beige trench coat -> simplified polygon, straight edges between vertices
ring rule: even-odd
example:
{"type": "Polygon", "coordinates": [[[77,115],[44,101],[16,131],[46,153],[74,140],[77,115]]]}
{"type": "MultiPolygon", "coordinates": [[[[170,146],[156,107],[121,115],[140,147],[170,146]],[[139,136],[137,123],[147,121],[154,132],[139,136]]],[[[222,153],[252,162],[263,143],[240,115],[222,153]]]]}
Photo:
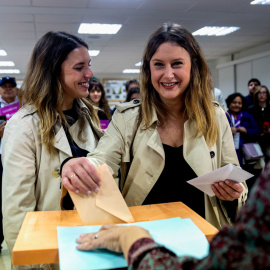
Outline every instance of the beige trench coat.
{"type": "MultiPolygon", "coordinates": [[[[119,184],[124,198],[128,206],[132,206],[141,205],[158,179],[164,167],[165,161],[165,156],[161,140],[157,130],[157,117],[155,113],[152,120],[152,124],[150,128],[146,130],[141,123],[137,130],[137,124],[140,101],[136,100],[132,102],[119,105],[109,126],[94,152],[88,155],[89,160],[96,166],[107,163],[111,169],[116,180],[120,163],[122,178],[119,184]],[[127,170],[129,172],[125,178],[127,170]]],[[[186,161],[198,176],[203,175],[230,163],[239,166],[237,157],[234,146],[231,130],[224,111],[215,103],[216,113],[216,117],[219,130],[219,135],[216,144],[210,149],[207,145],[203,136],[192,140],[193,130],[193,125],[191,121],[187,120],[184,125],[184,131],[183,154],[186,161]],[[212,159],[209,152],[214,152],[214,156],[212,159]]],[[[219,228],[226,224],[232,224],[223,202],[216,197],[210,197],[205,194],[205,209],[206,219],[216,227],[219,228]]],[[[244,182],[244,191],[241,197],[238,201],[238,209],[243,205],[247,197],[247,188],[244,182]]]]}
{"type": "MultiPolygon", "coordinates": [[[[63,127],[58,123],[55,124],[55,141],[54,146],[57,151],[54,155],[50,156],[43,144],[40,143],[42,137],[38,134],[40,131],[40,119],[34,106],[29,106],[22,109],[9,120],[5,129],[3,140],[3,151],[2,155],[3,169],[3,223],[5,240],[11,254],[19,230],[27,211],[45,211],[60,210],[61,187],[60,166],[65,159],[72,156],[72,152],[63,127]]],[[[83,143],[78,138],[78,121],[71,128],[71,132],[75,141],[80,148],[93,152],[102,133],[95,127],[93,123],[85,126],[82,136],[87,141],[83,143]]],[[[45,269],[51,269],[48,265],[44,265],[45,269]]],[[[86,106],[81,102],[81,106],[86,106]]]]}

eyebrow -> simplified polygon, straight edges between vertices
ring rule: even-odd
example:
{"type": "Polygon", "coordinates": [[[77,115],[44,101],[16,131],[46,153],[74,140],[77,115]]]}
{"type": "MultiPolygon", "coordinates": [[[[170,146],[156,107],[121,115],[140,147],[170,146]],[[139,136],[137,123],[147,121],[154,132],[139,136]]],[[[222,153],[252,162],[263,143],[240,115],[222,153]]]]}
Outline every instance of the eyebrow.
{"type": "Polygon", "coordinates": [[[75,65],[81,65],[86,63],[84,62],[79,62],[77,63],[73,64],[75,65]]]}
{"type": "MultiPolygon", "coordinates": [[[[183,61],[186,59],[182,58],[175,58],[177,59],[173,59],[173,61],[179,61],[179,60],[183,61]]],[[[164,60],[157,59],[153,59],[150,61],[162,61],[164,60]]]]}

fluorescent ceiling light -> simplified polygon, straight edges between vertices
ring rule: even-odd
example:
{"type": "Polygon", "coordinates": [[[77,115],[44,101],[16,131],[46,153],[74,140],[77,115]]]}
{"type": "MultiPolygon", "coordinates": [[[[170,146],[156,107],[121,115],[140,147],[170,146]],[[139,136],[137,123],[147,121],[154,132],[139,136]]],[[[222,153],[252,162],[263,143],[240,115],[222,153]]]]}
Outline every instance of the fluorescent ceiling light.
{"type": "Polygon", "coordinates": [[[6,56],[7,54],[4,50],[0,50],[0,56],[6,56]]]}
{"type": "Polygon", "coordinates": [[[136,66],[142,66],[143,62],[139,62],[134,65],[136,66]]]}
{"type": "Polygon", "coordinates": [[[14,62],[10,61],[0,61],[0,66],[15,66],[14,62]]]}
{"type": "Polygon", "coordinates": [[[206,26],[192,33],[195,37],[196,35],[203,36],[223,36],[231,33],[235,31],[240,29],[240,27],[224,27],[210,26],[206,26]]]}
{"type": "Polygon", "coordinates": [[[268,4],[269,5],[270,4],[270,0],[255,0],[249,3],[252,5],[260,5],[258,4],[263,5],[268,4]]]}
{"type": "Polygon", "coordinates": [[[0,69],[0,74],[19,74],[20,72],[20,70],[16,69],[0,69]]]}
{"type": "Polygon", "coordinates": [[[94,23],[90,24],[86,23],[82,23],[79,28],[78,33],[83,34],[115,34],[119,31],[122,26],[121,24],[102,24],[94,23]]]}
{"type": "Polygon", "coordinates": [[[101,52],[99,50],[88,50],[90,56],[96,56],[101,52]]]}
{"type": "Polygon", "coordinates": [[[124,72],[122,73],[140,73],[140,69],[126,69],[122,71],[124,72]]]}

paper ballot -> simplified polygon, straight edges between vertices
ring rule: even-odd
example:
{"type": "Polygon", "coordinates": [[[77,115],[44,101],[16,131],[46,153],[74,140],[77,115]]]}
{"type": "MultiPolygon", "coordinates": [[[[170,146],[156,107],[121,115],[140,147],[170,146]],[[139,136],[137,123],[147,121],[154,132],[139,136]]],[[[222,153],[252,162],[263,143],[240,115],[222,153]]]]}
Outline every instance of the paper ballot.
{"type": "Polygon", "coordinates": [[[229,164],[216,170],[188,181],[186,182],[194,186],[210,196],[215,196],[214,192],[212,191],[211,184],[212,184],[219,181],[224,181],[227,179],[232,180],[236,182],[241,183],[246,180],[252,177],[253,175],[242,169],[232,164],[229,164]]]}
{"type": "MultiPolygon", "coordinates": [[[[90,251],[81,251],[76,248],[77,244],[75,239],[79,237],[81,233],[90,233],[97,232],[100,228],[100,226],[84,226],[80,227],[57,227],[57,231],[59,251],[60,270],[86,270],[109,269],[118,268],[128,266],[122,253],[117,253],[102,249],[90,251]]],[[[139,226],[149,230],[155,241],[165,246],[174,252],[179,256],[193,256],[200,259],[208,255],[209,248],[209,244],[205,236],[195,224],[189,219],[182,219],[178,217],[169,219],[143,222],[128,224],[121,224],[121,226],[139,226]]]]}

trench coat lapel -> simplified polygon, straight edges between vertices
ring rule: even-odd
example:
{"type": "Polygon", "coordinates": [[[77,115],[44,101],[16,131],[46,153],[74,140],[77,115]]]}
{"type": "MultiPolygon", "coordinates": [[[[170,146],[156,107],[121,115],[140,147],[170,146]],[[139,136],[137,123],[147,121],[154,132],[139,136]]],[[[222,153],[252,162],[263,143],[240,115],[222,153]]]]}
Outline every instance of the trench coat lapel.
{"type": "Polygon", "coordinates": [[[203,136],[191,139],[194,133],[194,129],[193,125],[191,121],[187,120],[184,125],[184,133],[183,154],[186,161],[197,175],[198,176],[200,176],[212,171],[212,163],[210,154],[211,150],[209,149],[203,136]]]}
{"type": "Polygon", "coordinates": [[[160,137],[156,128],[155,128],[153,133],[149,139],[147,143],[147,145],[153,149],[155,151],[164,159],[165,159],[165,155],[163,147],[162,148],[162,143],[160,137]]]}
{"type": "Polygon", "coordinates": [[[55,138],[54,147],[60,151],[63,152],[69,156],[72,156],[72,154],[70,146],[68,141],[63,127],[61,126],[57,133],[56,132],[55,138]]]}

